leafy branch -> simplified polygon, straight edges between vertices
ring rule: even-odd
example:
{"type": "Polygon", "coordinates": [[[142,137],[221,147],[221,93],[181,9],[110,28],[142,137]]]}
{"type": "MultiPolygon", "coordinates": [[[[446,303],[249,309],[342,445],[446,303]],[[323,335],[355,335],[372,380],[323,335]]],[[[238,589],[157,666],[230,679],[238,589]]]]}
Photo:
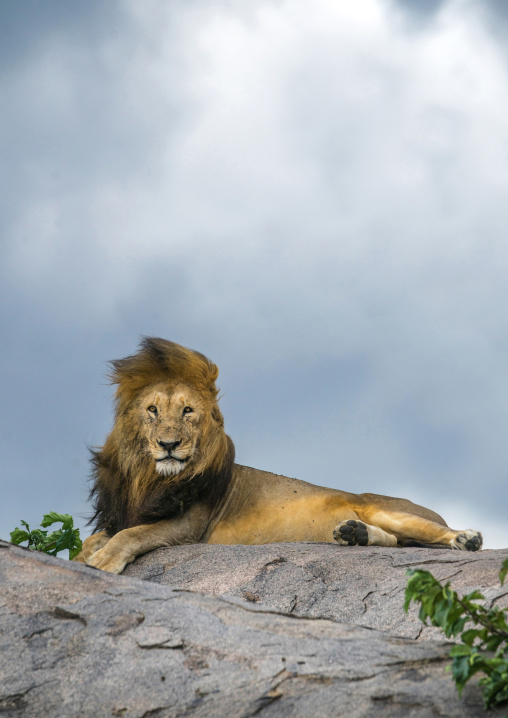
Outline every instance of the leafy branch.
{"type": "Polygon", "coordinates": [[[69,559],[72,560],[80,551],[82,547],[79,530],[73,527],[73,520],[72,516],[51,511],[43,516],[41,523],[41,528],[30,530],[29,524],[21,519],[20,524],[26,528],[21,530],[18,526],[10,533],[11,543],[18,545],[27,541],[27,547],[47,553],[54,556],[61,551],[69,549],[69,559]],[[62,527],[50,533],[43,529],[48,527],[55,523],[62,523],[62,527]]]}
{"type": "MultiPolygon", "coordinates": [[[[481,687],[486,709],[508,701],[508,610],[495,607],[488,609],[476,602],[486,599],[479,591],[474,591],[460,598],[450,587],[449,581],[443,586],[430,572],[423,570],[408,570],[409,579],[406,587],[404,610],[407,612],[412,601],[420,604],[419,616],[424,625],[429,618],[433,626],[439,626],[447,637],[459,637],[462,643],[458,643],[451,648],[450,655],[452,659],[452,674],[460,696],[465,685],[473,675],[479,672],[484,674],[479,683],[481,687]],[[473,628],[465,630],[466,624],[474,624],[473,628]]],[[[499,575],[502,586],[508,573],[508,558],[503,563],[499,575]]]]}

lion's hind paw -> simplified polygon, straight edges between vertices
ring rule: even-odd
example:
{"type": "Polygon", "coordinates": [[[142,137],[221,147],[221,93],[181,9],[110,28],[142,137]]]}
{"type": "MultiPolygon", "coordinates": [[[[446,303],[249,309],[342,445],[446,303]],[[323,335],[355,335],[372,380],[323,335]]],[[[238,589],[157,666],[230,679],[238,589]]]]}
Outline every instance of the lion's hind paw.
{"type": "Polygon", "coordinates": [[[364,546],[368,545],[369,538],[367,525],[360,521],[350,520],[340,522],[334,530],[333,535],[335,541],[341,545],[348,546],[355,546],[357,545],[364,546]]]}
{"type": "Polygon", "coordinates": [[[451,541],[452,548],[465,551],[477,551],[481,549],[483,542],[482,534],[480,532],[472,530],[466,530],[457,533],[456,537],[451,541]]]}

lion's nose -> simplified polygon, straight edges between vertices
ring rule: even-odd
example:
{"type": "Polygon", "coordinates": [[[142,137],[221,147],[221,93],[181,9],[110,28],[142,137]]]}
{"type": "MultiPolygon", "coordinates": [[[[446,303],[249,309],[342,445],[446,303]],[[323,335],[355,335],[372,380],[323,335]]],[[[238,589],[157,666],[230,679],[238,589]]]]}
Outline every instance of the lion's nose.
{"type": "Polygon", "coordinates": [[[173,449],[181,444],[181,441],[167,442],[159,440],[157,440],[158,445],[162,448],[170,453],[173,449]]]}

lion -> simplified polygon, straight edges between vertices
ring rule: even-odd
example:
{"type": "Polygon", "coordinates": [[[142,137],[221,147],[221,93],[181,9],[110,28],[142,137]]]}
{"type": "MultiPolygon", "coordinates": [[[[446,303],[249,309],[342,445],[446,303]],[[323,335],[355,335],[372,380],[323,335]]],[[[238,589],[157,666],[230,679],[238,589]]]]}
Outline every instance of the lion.
{"type": "Polygon", "coordinates": [[[367,493],[359,494],[324,487],[236,464],[234,445],[224,428],[224,420],[218,404],[217,367],[201,353],[160,338],[145,338],[135,355],[112,362],[111,382],[117,384],[114,426],[103,447],[93,453],[92,496],[94,509],[93,522],[96,532],[86,539],[76,560],[117,575],[138,556],[156,548],[191,543],[229,544],[262,544],[276,542],[334,542],[341,546],[381,546],[390,547],[414,545],[477,551],[482,547],[482,534],[472,530],[452,530],[438,513],[404,499],[367,493]]]}

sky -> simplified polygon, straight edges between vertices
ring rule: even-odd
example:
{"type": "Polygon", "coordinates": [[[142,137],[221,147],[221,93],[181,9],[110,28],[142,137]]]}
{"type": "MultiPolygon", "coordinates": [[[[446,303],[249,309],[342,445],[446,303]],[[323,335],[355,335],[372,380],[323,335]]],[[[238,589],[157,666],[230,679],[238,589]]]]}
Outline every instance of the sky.
{"type": "Polygon", "coordinates": [[[0,293],[2,404],[0,431],[0,536],[6,539],[22,518],[34,526],[50,510],[72,514],[87,536],[89,447],[101,445],[112,425],[112,389],[106,381],[107,361],[134,353],[141,336],[159,336],[201,351],[220,366],[221,407],[240,463],[345,490],[406,497],[441,513],[452,528],[482,530],[486,548],[508,547],[508,41],[508,10],[502,0],[356,0],[257,0],[148,0],[0,1],[0,173],[0,293]]]}

